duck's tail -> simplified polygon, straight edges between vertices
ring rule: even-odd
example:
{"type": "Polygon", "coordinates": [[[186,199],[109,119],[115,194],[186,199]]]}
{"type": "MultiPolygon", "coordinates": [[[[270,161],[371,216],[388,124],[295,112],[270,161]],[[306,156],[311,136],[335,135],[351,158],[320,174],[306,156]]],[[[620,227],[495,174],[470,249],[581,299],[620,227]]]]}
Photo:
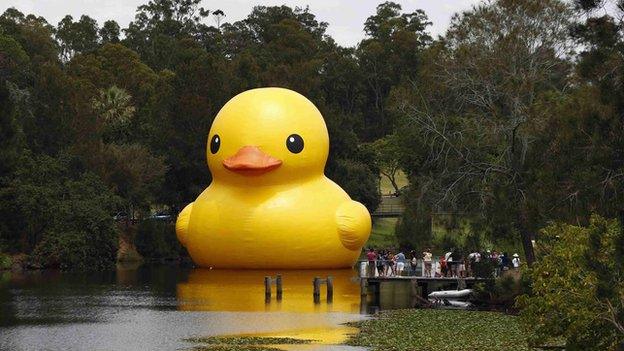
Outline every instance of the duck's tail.
{"type": "Polygon", "coordinates": [[[190,216],[193,207],[193,203],[190,203],[182,210],[178,216],[176,223],[176,232],[178,239],[182,245],[186,247],[186,240],[188,236],[189,224],[190,216]]]}

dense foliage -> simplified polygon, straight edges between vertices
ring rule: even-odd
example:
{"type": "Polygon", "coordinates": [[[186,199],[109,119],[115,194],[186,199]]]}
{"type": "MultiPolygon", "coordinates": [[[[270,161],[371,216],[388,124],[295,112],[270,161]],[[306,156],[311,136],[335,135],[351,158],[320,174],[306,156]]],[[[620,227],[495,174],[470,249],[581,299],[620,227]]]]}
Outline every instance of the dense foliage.
{"type": "Polygon", "coordinates": [[[552,224],[543,230],[539,247],[540,259],[529,272],[532,283],[532,292],[519,299],[518,304],[523,309],[522,316],[527,328],[531,330],[533,342],[539,344],[553,337],[565,337],[567,350],[621,350],[624,346],[624,233],[621,226],[616,220],[606,220],[598,216],[593,216],[588,227],[583,227],[565,224],[552,224]]]}
{"type": "Polygon", "coordinates": [[[172,223],[154,220],[146,220],[139,224],[134,242],[138,253],[147,259],[175,259],[179,258],[184,250],[177,239],[175,232],[175,225],[172,223]]]}
{"type": "Polygon", "coordinates": [[[81,168],[80,163],[75,158],[64,155],[54,157],[25,153],[19,160],[20,166],[14,178],[10,179],[0,191],[0,200],[4,205],[2,209],[3,240],[13,243],[12,247],[24,252],[32,252],[32,263],[39,266],[64,268],[75,267],[90,269],[104,268],[114,264],[117,252],[118,238],[111,215],[119,200],[96,175],[81,168]]]}
{"type": "Polygon", "coordinates": [[[433,238],[429,224],[432,213],[454,213],[466,219],[471,227],[467,232],[477,237],[483,233],[493,248],[505,246],[511,241],[522,247],[528,263],[534,260],[532,241],[540,239],[538,230],[554,219],[587,223],[590,213],[595,212],[613,218],[622,207],[624,151],[622,98],[618,95],[622,90],[623,35],[619,8],[615,7],[614,13],[595,18],[590,9],[604,5],[605,1],[580,1],[575,6],[559,0],[533,0],[517,1],[499,0],[480,3],[470,10],[454,16],[447,34],[423,51],[420,78],[421,84],[400,84],[391,91],[390,109],[396,113],[401,127],[395,130],[400,144],[397,160],[410,179],[407,204],[409,210],[398,228],[403,242],[431,245],[433,238]]]}

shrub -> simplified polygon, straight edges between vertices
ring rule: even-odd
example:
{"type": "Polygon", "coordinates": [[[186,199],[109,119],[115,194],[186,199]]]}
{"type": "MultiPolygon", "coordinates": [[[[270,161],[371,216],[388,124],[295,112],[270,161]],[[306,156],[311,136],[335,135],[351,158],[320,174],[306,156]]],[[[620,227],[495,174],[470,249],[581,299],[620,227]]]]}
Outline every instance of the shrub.
{"type": "Polygon", "coordinates": [[[492,260],[488,259],[484,259],[479,262],[474,262],[474,275],[479,278],[493,278],[495,271],[498,266],[498,263],[492,260]]]}
{"type": "Polygon", "coordinates": [[[115,229],[112,214],[118,200],[96,175],[80,170],[80,163],[74,158],[67,156],[51,157],[43,155],[35,156],[25,154],[20,161],[20,167],[15,176],[0,192],[0,213],[10,213],[11,220],[4,229],[3,237],[14,247],[19,247],[23,252],[30,253],[32,263],[45,267],[91,269],[109,267],[114,264],[118,243],[118,235],[115,229]]]}
{"type": "Polygon", "coordinates": [[[50,268],[95,270],[109,268],[115,263],[117,247],[117,236],[116,232],[100,232],[96,233],[79,230],[71,230],[73,231],[53,232],[49,232],[41,242],[37,246],[32,255],[33,261],[39,266],[50,268]]]}
{"type": "Polygon", "coordinates": [[[137,250],[144,258],[156,260],[165,259],[179,259],[184,250],[180,244],[175,233],[175,225],[171,223],[154,220],[145,220],[140,223],[138,227],[135,239],[135,245],[137,250]]]}
{"type": "Polygon", "coordinates": [[[13,262],[10,256],[2,253],[0,253],[0,270],[7,269],[11,268],[13,262]]]}
{"type": "Polygon", "coordinates": [[[564,224],[553,224],[542,230],[538,244],[539,254],[538,260],[528,273],[532,280],[531,291],[518,299],[518,306],[523,308],[521,315],[525,325],[532,333],[531,341],[536,344],[542,344],[555,336],[566,339],[566,350],[624,350],[624,233],[617,221],[605,219],[599,216],[592,216],[588,227],[583,227],[564,224]]]}
{"type": "Polygon", "coordinates": [[[506,311],[514,310],[516,299],[519,296],[524,292],[523,284],[523,280],[517,278],[510,274],[505,274],[499,278],[477,283],[474,287],[473,302],[478,306],[486,307],[506,311]]]}

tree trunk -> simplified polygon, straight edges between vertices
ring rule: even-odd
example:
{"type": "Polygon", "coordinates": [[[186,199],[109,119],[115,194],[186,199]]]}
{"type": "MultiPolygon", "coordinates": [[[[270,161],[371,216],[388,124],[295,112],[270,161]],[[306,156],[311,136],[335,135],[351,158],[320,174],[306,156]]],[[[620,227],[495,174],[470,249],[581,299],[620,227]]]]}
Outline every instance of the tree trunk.
{"type": "Polygon", "coordinates": [[[520,233],[524,251],[527,263],[530,267],[534,263],[535,259],[534,251],[533,246],[533,236],[529,228],[527,211],[525,207],[521,206],[518,213],[517,225],[516,226],[520,233]]]}
{"type": "Polygon", "coordinates": [[[395,191],[395,194],[399,195],[399,189],[398,185],[396,181],[396,172],[393,172],[393,173],[381,171],[380,173],[388,178],[395,191]]]}
{"type": "Polygon", "coordinates": [[[399,188],[397,184],[394,176],[393,175],[390,179],[391,184],[395,190],[395,194],[398,195],[399,193],[399,188]]]}

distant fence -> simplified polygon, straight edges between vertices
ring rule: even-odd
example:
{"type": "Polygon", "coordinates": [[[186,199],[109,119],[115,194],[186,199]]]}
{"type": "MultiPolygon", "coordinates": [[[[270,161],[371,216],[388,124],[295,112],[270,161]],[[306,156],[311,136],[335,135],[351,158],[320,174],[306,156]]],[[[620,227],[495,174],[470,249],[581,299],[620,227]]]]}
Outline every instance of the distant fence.
{"type": "Polygon", "coordinates": [[[382,201],[378,208],[372,213],[372,216],[379,217],[398,217],[402,215],[405,210],[405,205],[396,203],[392,204],[385,203],[382,201]]]}
{"type": "Polygon", "coordinates": [[[379,217],[400,217],[405,210],[405,205],[404,205],[402,197],[399,197],[392,195],[388,196],[382,196],[381,201],[378,207],[372,214],[372,216],[379,217]]]}

